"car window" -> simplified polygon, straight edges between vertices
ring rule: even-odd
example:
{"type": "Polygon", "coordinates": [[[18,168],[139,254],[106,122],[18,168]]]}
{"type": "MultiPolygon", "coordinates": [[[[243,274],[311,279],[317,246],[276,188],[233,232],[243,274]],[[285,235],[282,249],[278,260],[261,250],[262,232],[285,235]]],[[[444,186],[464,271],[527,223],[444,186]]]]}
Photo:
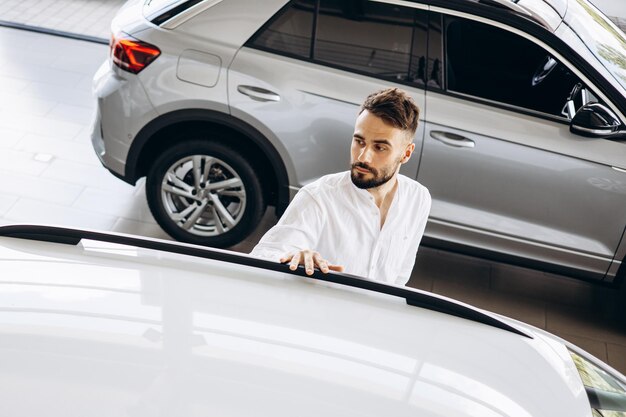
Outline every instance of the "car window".
{"type": "Polygon", "coordinates": [[[427,51],[428,11],[367,0],[293,0],[279,12],[247,42],[247,46],[295,57],[307,58],[319,63],[412,85],[424,86],[428,72],[427,51]]]}
{"type": "Polygon", "coordinates": [[[528,109],[564,118],[563,108],[571,91],[580,81],[568,68],[549,56],[544,49],[525,38],[496,27],[462,18],[446,16],[444,20],[445,31],[446,85],[447,90],[528,109]]]}
{"type": "Polygon", "coordinates": [[[262,49],[305,58],[310,58],[311,54],[311,44],[316,0],[298,0],[292,2],[284,8],[257,34],[251,40],[252,45],[262,49]]]}
{"type": "Polygon", "coordinates": [[[422,84],[424,78],[426,31],[427,12],[395,5],[366,1],[321,0],[317,24],[314,54],[314,60],[396,81],[408,81],[422,84]]]}

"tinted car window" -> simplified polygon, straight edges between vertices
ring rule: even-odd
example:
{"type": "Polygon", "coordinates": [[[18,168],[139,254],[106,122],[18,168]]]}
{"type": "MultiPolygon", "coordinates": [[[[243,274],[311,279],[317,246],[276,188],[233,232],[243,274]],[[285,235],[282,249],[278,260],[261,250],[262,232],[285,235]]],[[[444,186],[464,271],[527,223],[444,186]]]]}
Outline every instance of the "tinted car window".
{"type": "Polygon", "coordinates": [[[310,58],[311,52],[311,43],[315,10],[315,0],[298,0],[292,2],[275,16],[266,27],[251,40],[251,44],[256,47],[263,49],[300,57],[310,58]]]}
{"type": "Polygon", "coordinates": [[[423,82],[425,60],[426,28],[426,12],[410,8],[361,0],[353,1],[331,0],[321,0],[317,23],[314,56],[315,60],[379,77],[400,81],[423,82]],[[420,69],[420,59],[424,60],[420,69]]]}
{"type": "Polygon", "coordinates": [[[446,78],[448,90],[529,109],[552,115],[563,116],[563,108],[572,89],[580,81],[565,66],[555,61],[546,67],[549,58],[547,52],[533,42],[507,31],[481,23],[459,18],[445,17],[446,36],[446,78]],[[553,68],[546,73],[546,68],[553,68]]]}

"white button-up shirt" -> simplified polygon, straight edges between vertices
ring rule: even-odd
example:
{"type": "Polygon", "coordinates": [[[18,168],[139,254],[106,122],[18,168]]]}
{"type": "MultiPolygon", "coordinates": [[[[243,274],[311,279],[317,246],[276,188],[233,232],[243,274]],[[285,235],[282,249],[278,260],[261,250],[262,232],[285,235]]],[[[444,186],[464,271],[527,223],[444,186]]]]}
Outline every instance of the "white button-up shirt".
{"type": "Polygon", "coordinates": [[[277,261],[286,254],[307,249],[315,250],[331,264],[342,265],[346,273],[403,286],[409,279],[415,260],[418,247],[423,235],[431,205],[431,198],[427,188],[403,175],[398,175],[398,186],[382,229],[379,209],[370,193],[355,186],[351,181],[350,171],[325,176],[302,188],[298,193],[276,225],[267,232],[250,254],[265,259],[277,261]]]}

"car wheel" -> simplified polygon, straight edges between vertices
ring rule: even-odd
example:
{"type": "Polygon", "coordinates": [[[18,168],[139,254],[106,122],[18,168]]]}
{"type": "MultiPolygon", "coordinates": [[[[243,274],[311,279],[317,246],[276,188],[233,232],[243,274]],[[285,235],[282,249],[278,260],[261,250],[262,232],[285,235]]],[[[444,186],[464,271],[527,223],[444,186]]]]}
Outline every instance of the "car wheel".
{"type": "Polygon", "coordinates": [[[261,185],[251,165],[244,158],[231,148],[217,143],[202,141],[188,141],[168,149],[157,158],[148,174],[146,184],[146,193],[149,206],[154,217],[164,231],[177,240],[197,244],[216,247],[229,247],[241,241],[254,230],[265,210],[265,206],[261,185]]]}

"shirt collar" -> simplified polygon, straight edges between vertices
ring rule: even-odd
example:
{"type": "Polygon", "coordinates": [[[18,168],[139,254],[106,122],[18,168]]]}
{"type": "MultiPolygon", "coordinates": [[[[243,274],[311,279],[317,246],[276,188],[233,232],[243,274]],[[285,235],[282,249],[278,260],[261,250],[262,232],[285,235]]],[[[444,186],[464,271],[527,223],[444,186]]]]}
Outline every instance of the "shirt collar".
{"type": "MultiPolygon", "coordinates": [[[[357,187],[352,181],[350,171],[348,171],[347,180],[349,183],[350,187],[357,196],[362,199],[369,201],[375,205],[374,198],[368,190],[357,187]]],[[[402,182],[400,179],[400,173],[396,177],[398,184],[397,189],[390,206],[389,213],[393,209],[395,212],[394,206],[400,205],[400,199],[399,195],[402,187],[402,182]]]]}

